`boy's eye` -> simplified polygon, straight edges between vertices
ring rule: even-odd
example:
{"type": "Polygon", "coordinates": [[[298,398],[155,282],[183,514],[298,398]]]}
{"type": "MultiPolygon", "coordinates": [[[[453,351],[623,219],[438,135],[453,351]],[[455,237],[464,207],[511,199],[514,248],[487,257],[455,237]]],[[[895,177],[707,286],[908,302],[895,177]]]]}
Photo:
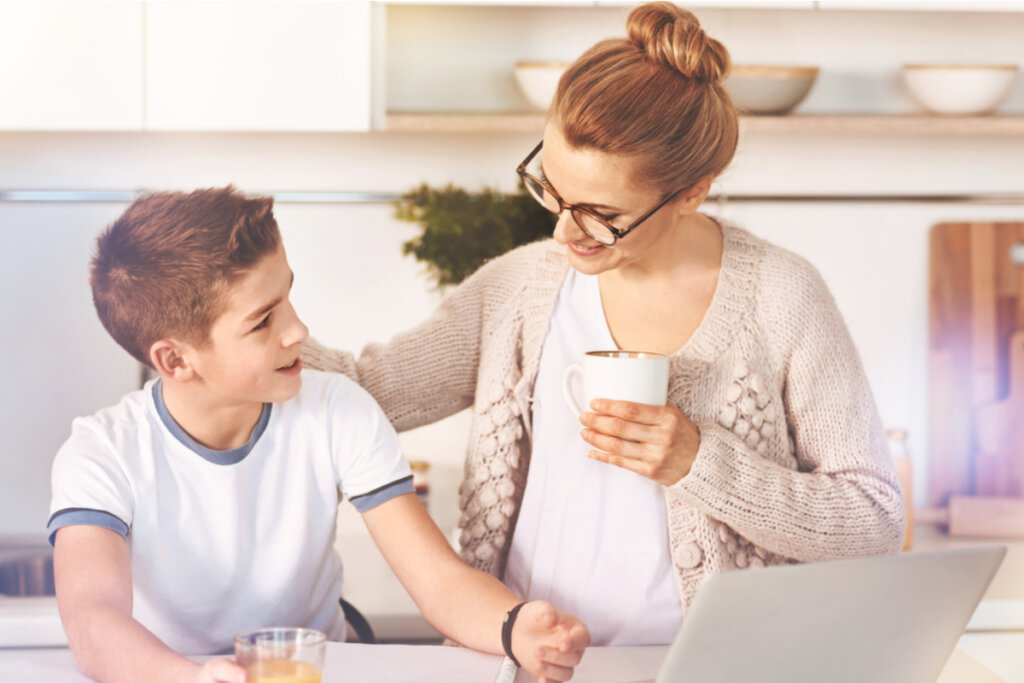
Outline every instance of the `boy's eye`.
{"type": "Polygon", "coordinates": [[[255,331],[265,328],[269,323],[272,314],[268,313],[252,330],[255,331]]]}

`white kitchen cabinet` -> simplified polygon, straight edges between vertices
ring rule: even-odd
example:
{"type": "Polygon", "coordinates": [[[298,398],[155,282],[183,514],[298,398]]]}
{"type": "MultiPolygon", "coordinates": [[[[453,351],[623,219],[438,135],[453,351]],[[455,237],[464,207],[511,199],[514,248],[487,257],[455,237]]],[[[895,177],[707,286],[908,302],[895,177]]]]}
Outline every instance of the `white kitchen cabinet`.
{"type": "Polygon", "coordinates": [[[37,130],[141,130],[143,123],[142,30],[142,2],[19,2],[0,3],[0,64],[0,129],[37,130]]]}
{"type": "Polygon", "coordinates": [[[145,31],[146,125],[147,130],[296,131],[365,131],[371,129],[371,27],[373,11],[370,2],[260,2],[154,1],[146,3],[145,31]]]}
{"type": "Polygon", "coordinates": [[[815,4],[817,8],[827,10],[882,10],[940,12],[946,11],[963,12],[1017,12],[1024,11],[1024,2],[1017,0],[817,0],[815,4]]]}

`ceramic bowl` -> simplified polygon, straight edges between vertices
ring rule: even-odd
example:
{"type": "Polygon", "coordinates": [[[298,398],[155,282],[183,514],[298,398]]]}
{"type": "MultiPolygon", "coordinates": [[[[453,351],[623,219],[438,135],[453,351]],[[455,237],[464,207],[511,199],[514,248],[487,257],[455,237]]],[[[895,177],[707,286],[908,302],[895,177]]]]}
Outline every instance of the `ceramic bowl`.
{"type": "Polygon", "coordinates": [[[906,64],[903,68],[904,81],[910,94],[923,108],[932,113],[944,115],[978,115],[991,113],[1001,105],[1009,93],[1018,71],[1017,65],[953,64],[906,64]]]}
{"type": "Polygon", "coordinates": [[[515,70],[515,79],[522,93],[534,108],[546,111],[549,107],[556,91],[559,79],[568,66],[569,62],[539,62],[521,61],[516,63],[515,70]]]}
{"type": "Polygon", "coordinates": [[[739,65],[734,65],[725,83],[734,103],[741,112],[759,114],[784,114],[789,112],[802,102],[810,91],[818,75],[819,68],[810,66],[739,65]]]}

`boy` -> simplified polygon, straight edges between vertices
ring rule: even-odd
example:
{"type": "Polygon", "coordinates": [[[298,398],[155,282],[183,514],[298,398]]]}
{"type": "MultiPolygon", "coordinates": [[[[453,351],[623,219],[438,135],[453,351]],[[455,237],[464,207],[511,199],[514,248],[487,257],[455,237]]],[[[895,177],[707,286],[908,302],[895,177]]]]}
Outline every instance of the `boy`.
{"type": "Polygon", "coordinates": [[[49,533],[55,549],[55,574],[60,614],[78,667],[101,681],[245,681],[244,670],[225,658],[199,665],[178,654],[199,655],[230,652],[234,633],[260,626],[297,625],[324,630],[331,639],[344,639],[345,625],[338,603],[342,580],[340,560],[333,550],[336,509],[342,494],[359,509],[376,544],[427,619],[449,637],[476,649],[500,654],[510,640],[502,638],[503,619],[512,614],[511,653],[532,675],[566,681],[590,639],[581,622],[543,602],[529,602],[514,616],[518,599],[493,577],[462,564],[419,503],[395,433],[372,397],[345,377],[302,370],[299,352],[308,332],[288,300],[292,279],[269,198],[248,198],[230,187],[185,193],[157,193],[140,198],[98,238],[91,276],[94,303],[105,328],[124,349],[159,373],[159,378],[91,417],[78,419],[55,460],[49,533]]]}

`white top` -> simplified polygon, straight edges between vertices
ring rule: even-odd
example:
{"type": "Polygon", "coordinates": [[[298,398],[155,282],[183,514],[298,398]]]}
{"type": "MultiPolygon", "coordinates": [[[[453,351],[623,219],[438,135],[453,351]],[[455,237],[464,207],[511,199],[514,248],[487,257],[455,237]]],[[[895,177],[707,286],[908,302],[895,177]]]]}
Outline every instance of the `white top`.
{"type": "Polygon", "coordinates": [[[133,591],[133,616],[175,651],[191,656],[231,651],[233,636],[242,630],[267,626],[303,626],[323,630],[331,639],[344,640],[345,626],[338,602],[342,581],[341,562],[334,547],[337,505],[344,494],[361,512],[412,489],[410,468],[401,453],[397,435],[371,396],[345,376],[304,370],[302,387],[295,399],[267,405],[246,446],[228,451],[213,451],[192,440],[165,410],[158,380],[124,397],[119,404],[73,422],[71,435],[58,452],[52,469],[51,542],[57,529],[71,524],[91,524],[113,529],[126,537],[130,550],[133,591]]]}
{"type": "MultiPolygon", "coordinates": [[[[564,400],[561,387],[564,368],[580,362],[585,351],[617,349],[604,316],[597,277],[569,270],[561,289],[542,350],[533,403],[533,445],[526,488],[505,571],[505,584],[526,599],[546,599],[585,622],[594,645],[641,645],[670,643],[681,622],[682,609],[670,558],[663,486],[631,472],[587,458],[591,447],[578,434],[583,427],[564,400]]],[[[582,401],[581,386],[575,386],[575,395],[582,401]]]]}

